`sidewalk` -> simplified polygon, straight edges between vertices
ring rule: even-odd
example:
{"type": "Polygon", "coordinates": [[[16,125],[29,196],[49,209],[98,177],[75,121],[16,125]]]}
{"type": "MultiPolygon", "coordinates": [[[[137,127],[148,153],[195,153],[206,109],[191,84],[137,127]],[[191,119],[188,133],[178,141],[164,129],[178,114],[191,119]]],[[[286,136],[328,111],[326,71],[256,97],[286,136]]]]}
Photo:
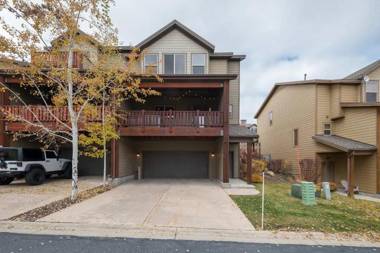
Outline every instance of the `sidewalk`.
{"type": "Polygon", "coordinates": [[[220,230],[187,228],[134,226],[122,226],[101,224],[97,225],[82,223],[63,223],[41,222],[22,222],[0,221],[0,232],[33,234],[56,235],[88,236],[101,237],[116,237],[139,238],[162,239],[187,240],[214,241],[226,241],[241,242],[260,243],[283,244],[323,245],[366,247],[380,247],[380,242],[371,242],[360,236],[355,236],[345,237],[341,235],[312,232],[280,232],[240,230],[226,229],[220,230]]]}

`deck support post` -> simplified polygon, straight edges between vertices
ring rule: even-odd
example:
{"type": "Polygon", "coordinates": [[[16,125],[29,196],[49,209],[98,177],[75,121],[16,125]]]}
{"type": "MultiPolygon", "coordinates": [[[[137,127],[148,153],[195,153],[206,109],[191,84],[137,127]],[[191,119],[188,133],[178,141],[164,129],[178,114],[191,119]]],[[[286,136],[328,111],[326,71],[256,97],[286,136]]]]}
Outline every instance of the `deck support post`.
{"type": "Polygon", "coordinates": [[[119,154],[118,156],[119,150],[119,141],[117,140],[112,140],[111,143],[111,177],[114,178],[118,177],[119,175],[119,164],[118,160],[119,154]]]}
{"type": "Polygon", "coordinates": [[[247,179],[247,183],[252,183],[252,163],[253,143],[251,142],[247,142],[247,176],[246,174],[247,179]]]}
{"type": "Polygon", "coordinates": [[[229,157],[229,81],[225,81],[223,87],[223,96],[222,100],[223,114],[223,183],[228,183],[230,175],[229,174],[229,168],[230,164],[229,157]]]}
{"type": "Polygon", "coordinates": [[[353,152],[349,152],[347,155],[347,178],[348,188],[347,195],[352,198],[354,194],[353,187],[353,180],[354,162],[354,156],[353,152]]]}
{"type": "MultiPolygon", "coordinates": [[[[6,128],[5,127],[5,116],[0,110],[0,146],[7,146],[8,144],[8,140],[7,136],[5,132],[6,128]]],[[[9,103],[9,98],[7,90],[2,92],[0,92],[0,107],[9,103]]],[[[2,76],[0,76],[0,82],[3,83],[5,82],[5,78],[2,76]]]]}

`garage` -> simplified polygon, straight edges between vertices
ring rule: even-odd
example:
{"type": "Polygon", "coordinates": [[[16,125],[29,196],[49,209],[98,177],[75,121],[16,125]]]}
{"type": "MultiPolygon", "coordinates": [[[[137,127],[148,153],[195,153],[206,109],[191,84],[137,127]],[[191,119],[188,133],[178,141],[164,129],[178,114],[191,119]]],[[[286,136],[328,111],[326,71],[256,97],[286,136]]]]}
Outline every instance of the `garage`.
{"type": "Polygon", "coordinates": [[[151,151],[149,152],[143,152],[143,177],[146,178],[208,178],[208,152],[186,151],[151,151]]]}

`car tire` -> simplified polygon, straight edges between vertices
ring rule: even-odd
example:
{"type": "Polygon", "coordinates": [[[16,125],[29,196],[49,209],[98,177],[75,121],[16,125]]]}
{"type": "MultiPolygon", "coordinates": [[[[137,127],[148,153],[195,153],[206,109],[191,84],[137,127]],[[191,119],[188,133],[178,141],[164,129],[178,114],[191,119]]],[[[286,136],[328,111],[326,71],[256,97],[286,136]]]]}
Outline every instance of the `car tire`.
{"type": "Polygon", "coordinates": [[[3,177],[1,178],[0,179],[0,185],[7,185],[11,183],[14,179],[14,177],[3,177]]]}
{"type": "Polygon", "coordinates": [[[45,172],[42,168],[38,167],[33,167],[35,168],[31,168],[31,170],[26,174],[25,179],[27,184],[32,185],[39,185],[44,183],[45,179],[45,172]]]}
{"type": "Polygon", "coordinates": [[[66,179],[71,179],[72,177],[72,163],[70,162],[68,162],[65,167],[63,174],[63,178],[66,179]]]}

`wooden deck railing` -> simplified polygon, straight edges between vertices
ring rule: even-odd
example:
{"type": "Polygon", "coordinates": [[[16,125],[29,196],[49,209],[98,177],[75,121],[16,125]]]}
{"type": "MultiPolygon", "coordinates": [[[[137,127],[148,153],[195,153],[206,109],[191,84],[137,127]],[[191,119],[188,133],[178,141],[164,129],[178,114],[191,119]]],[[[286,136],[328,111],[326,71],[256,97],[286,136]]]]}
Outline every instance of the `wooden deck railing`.
{"type": "MultiPolygon", "coordinates": [[[[67,66],[67,60],[68,56],[67,52],[62,52],[54,54],[50,54],[49,52],[36,52],[34,53],[33,53],[31,58],[32,62],[41,61],[45,63],[46,63],[47,67],[51,66],[56,67],[60,67],[67,66]]],[[[83,67],[83,55],[80,51],[77,51],[73,52],[73,59],[72,64],[73,68],[77,68],[82,69],[83,67]]]]}
{"type": "Polygon", "coordinates": [[[121,120],[120,125],[128,127],[193,127],[219,127],[223,126],[223,116],[222,112],[218,111],[147,111],[143,110],[141,111],[126,111],[121,114],[121,120]]]}
{"type": "MultiPolygon", "coordinates": [[[[120,126],[128,127],[200,127],[223,127],[223,113],[219,111],[147,111],[143,110],[139,111],[128,111],[122,110],[118,112],[120,126]]],[[[19,122],[23,121],[38,122],[69,122],[70,117],[67,107],[63,107],[35,105],[26,106],[18,105],[6,105],[0,107],[0,111],[5,115],[7,121],[19,122]]],[[[86,121],[101,122],[102,109],[99,105],[91,115],[87,115],[86,121]]]]}
{"type": "MultiPolygon", "coordinates": [[[[31,105],[27,107],[20,105],[6,105],[0,107],[1,111],[5,116],[8,121],[23,121],[38,122],[36,121],[45,122],[56,122],[60,121],[64,122],[68,122],[70,118],[69,113],[67,107],[63,107],[49,106],[48,107],[39,105],[31,105]]],[[[90,115],[86,115],[86,121],[101,121],[102,111],[101,106],[97,107],[95,112],[90,115]]]]}

